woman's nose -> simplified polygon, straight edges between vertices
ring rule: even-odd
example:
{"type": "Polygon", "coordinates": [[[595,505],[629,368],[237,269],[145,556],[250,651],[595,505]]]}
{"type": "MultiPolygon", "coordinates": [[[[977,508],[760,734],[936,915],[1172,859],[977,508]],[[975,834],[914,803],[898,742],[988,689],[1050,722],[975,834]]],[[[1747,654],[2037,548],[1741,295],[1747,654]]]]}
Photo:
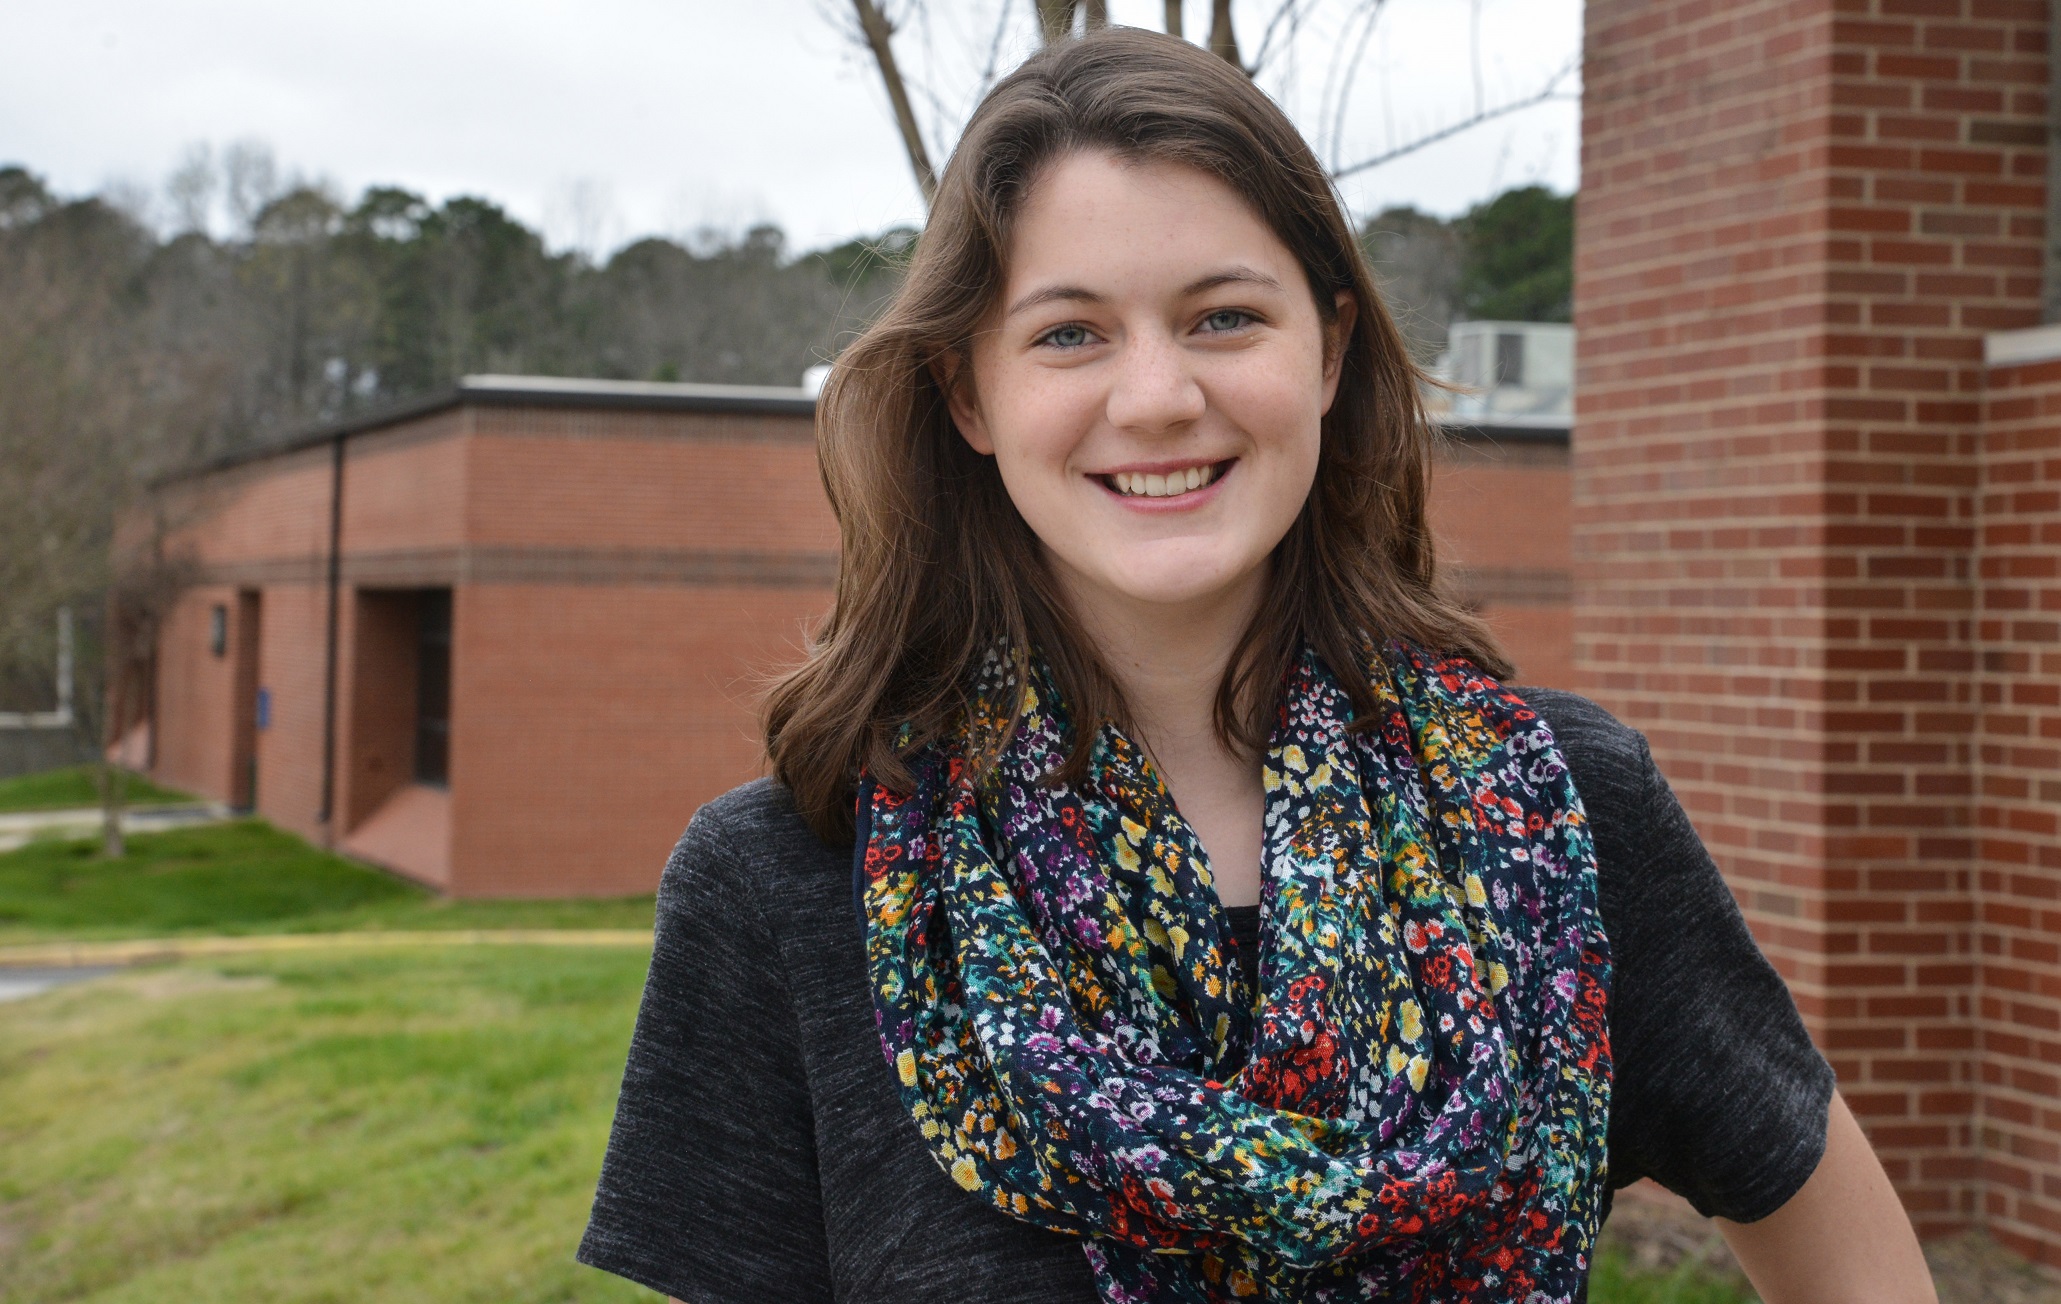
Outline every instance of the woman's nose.
{"type": "Polygon", "coordinates": [[[1174,341],[1162,336],[1133,333],[1116,360],[1106,410],[1107,419],[1118,428],[1150,434],[1167,433],[1187,426],[1202,418],[1207,402],[1187,357],[1174,341]]]}

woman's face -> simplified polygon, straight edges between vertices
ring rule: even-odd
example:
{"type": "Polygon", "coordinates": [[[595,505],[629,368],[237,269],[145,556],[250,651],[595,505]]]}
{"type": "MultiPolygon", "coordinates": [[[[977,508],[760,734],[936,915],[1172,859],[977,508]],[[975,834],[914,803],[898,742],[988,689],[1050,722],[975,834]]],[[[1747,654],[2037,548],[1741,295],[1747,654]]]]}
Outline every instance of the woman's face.
{"type": "Polygon", "coordinates": [[[1318,461],[1320,422],[1337,389],[1339,347],[1352,325],[1354,303],[1341,294],[1335,323],[1327,329],[1295,256],[1234,190],[1207,173],[1174,164],[1122,161],[1107,153],[1083,151],[1050,164],[1027,197],[1016,221],[999,308],[971,350],[970,373],[951,386],[954,421],[972,448],[995,457],[1008,494],[1041,542],[1063,586],[1077,602],[1192,605],[1256,600],[1270,553],[1291,527],[1311,489],[1318,461]]]}

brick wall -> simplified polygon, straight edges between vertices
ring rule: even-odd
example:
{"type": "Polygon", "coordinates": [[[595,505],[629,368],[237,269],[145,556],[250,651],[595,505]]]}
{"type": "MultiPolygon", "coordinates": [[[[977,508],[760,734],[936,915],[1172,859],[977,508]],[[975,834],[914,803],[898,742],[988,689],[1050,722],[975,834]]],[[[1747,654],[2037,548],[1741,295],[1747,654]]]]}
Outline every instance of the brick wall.
{"type": "Polygon", "coordinates": [[[1436,465],[1428,511],[1442,569],[1459,595],[1482,614],[1517,664],[1517,683],[1568,688],[1573,683],[1569,446],[1564,438],[1505,436],[1500,438],[1462,437],[1445,440],[1436,465]]]}
{"type": "Polygon", "coordinates": [[[2043,203],[2046,5],[2023,0],[1590,0],[1575,315],[1580,336],[1574,492],[1575,660],[1579,683],[1647,733],[1770,954],[1784,973],[1923,1232],[1948,1232],[1982,1215],[1983,1145],[1975,1124],[1985,1071],[1979,992],[1977,728],[1983,679],[1977,638],[1983,334],[2036,321],[2043,203]]]}
{"type": "Polygon", "coordinates": [[[796,656],[809,622],[829,606],[828,588],[755,588],[668,584],[510,584],[480,584],[460,591],[457,611],[452,756],[454,892],[464,895],[603,895],[649,891],[669,852],[698,805],[762,772],[755,713],[762,676],[796,656]]]}
{"type": "MultiPolygon", "coordinates": [[[[160,776],[218,797],[233,795],[235,721],[259,685],[270,695],[272,720],[256,739],[259,812],[285,827],[465,895],[595,894],[647,890],[695,806],[760,771],[755,722],[758,685],[799,654],[807,622],[828,607],[838,538],[818,476],[809,417],[498,404],[461,406],[351,435],[344,458],[333,828],[320,822],[331,452],[327,444],[264,458],[178,483],[161,500],[177,527],[170,546],[199,560],[210,585],[191,594],[160,646],[160,776]],[[450,796],[432,799],[412,787],[412,596],[423,587],[451,587],[455,598],[450,796]],[[244,592],[257,601],[256,669],[243,689],[204,653],[205,607],[244,592]]],[[[1447,451],[1433,485],[1433,516],[1459,589],[1498,626],[1529,683],[1566,683],[1569,676],[1566,444],[1458,439],[1447,451]],[[1471,504],[1487,499],[1521,505],[1520,528],[1482,529],[1471,504]]]]}
{"type": "Polygon", "coordinates": [[[1977,619],[1980,691],[1977,730],[1980,946],[1981,1132],[1986,1222],[1995,1237],[2046,1263],[2061,1265],[2061,339],[2050,361],[1991,370],[1986,388],[1977,619]]]}
{"type": "Polygon", "coordinates": [[[238,609],[235,589],[212,585],[186,591],[165,618],[158,646],[159,680],[157,691],[153,775],[171,787],[226,802],[237,798],[235,693],[236,664],[228,652],[236,646],[234,632],[223,656],[215,656],[210,649],[210,611],[219,604],[232,614],[238,609]]]}

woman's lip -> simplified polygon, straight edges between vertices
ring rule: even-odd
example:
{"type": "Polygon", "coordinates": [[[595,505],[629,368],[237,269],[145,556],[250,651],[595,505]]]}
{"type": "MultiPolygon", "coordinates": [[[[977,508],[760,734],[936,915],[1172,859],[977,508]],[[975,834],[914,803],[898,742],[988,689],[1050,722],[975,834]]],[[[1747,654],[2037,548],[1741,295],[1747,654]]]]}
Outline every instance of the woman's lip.
{"type": "Polygon", "coordinates": [[[1223,466],[1227,469],[1236,458],[1216,458],[1212,459],[1190,459],[1171,461],[1131,463],[1090,472],[1090,476],[1105,477],[1121,474],[1156,474],[1164,476],[1176,472],[1184,472],[1192,468],[1203,468],[1223,466]]]}

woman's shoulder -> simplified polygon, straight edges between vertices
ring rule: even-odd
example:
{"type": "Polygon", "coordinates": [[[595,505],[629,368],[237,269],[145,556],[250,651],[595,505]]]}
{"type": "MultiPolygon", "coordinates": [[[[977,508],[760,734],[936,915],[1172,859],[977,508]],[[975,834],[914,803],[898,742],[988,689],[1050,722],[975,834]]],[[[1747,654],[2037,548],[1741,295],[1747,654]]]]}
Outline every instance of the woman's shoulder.
{"type": "Polygon", "coordinates": [[[689,833],[698,825],[706,825],[710,831],[726,838],[770,841],[780,846],[804,838],[826,854],[834,850],[817,838],[797,808],[791,791],[775,778],[761,777],[736,786],[699,807],[690,822],[689,833]]]}
{"type": "Polygon", "coordinates": [[[787,787],[771,778],[759,778],[734,788],[699,806],[668,858],[659,888],[660,916],[693,903],[698,910],[727,905],[765,915],[831,891],[849,895],[851,847],[833,847],[820,839],[799,812],[787,787]]]}
{"type": "Polygon", "coordinates": [[[1662,782],[1643,734],[1591,700],[1568,690],[1526,686],[1510,688],[1545,721],[1568,766],[1586,809],[1600,823],[1618,825],[1654,814],[1656,787],[1662,782]]]}
{"type": "Polygon", "coordinates": [[[1511,686],[1508,690],[1518,695],[1546,721],[1563,753],[1567,755],[1572,766],[1578,757],[1584,763],[1642,762],[1647,753],[1643,733],[1621,721],[1596,702],[1570,690],[1531,686],[1511,686]]]}

